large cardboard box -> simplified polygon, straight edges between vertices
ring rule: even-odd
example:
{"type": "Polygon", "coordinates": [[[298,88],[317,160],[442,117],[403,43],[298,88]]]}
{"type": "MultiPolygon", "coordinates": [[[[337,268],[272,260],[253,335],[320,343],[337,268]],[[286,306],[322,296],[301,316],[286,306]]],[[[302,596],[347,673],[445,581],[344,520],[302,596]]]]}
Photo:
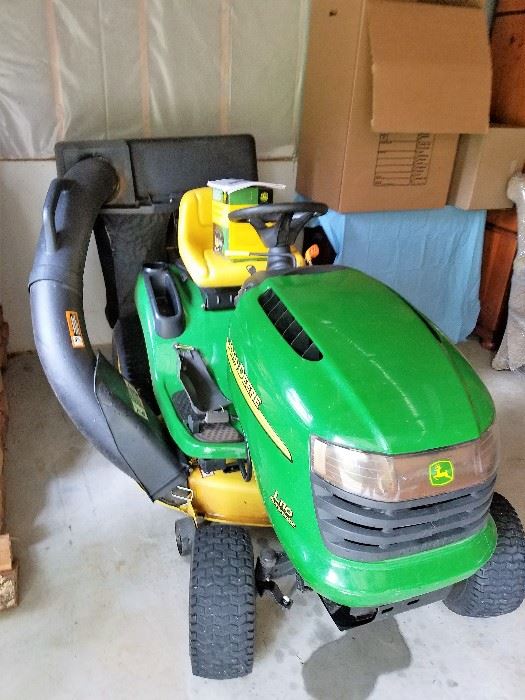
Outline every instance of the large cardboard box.
{"type": "Polygon", "coordinates": [[[461,7],[386,0],[313,0],[304,93],[303,115],[298,153],[297,192],[310,198],[323,201],[339,212],[442,207],[446,202],[459,133],[484,133],[488,130],[491,79],[490,58],[485,15],[481,7],[461,7]]]}
{"type": "Polygon", "coordinates": [[[514,173],[522,171],[525,163],[525,127],[514,127],[502,125],[493,125],[485,135],[462,135],[460,140],[447,203],[466,210],[481,209],[503,209],[512,207],[513,203],[506,194],[508,180],[514,173]]]}

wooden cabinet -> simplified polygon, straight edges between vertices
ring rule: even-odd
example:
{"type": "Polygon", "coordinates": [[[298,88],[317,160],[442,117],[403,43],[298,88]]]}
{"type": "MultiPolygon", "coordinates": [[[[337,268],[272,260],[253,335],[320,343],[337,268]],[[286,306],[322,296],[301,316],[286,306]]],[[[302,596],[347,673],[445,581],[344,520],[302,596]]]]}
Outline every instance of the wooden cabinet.
{"type": "MultiPolygon", "coordinates": [[[[525,0],[499,0],[493,22],[491,34],[491,44],[493,64],[493,75],[491,117],[493,122],[525,127],[525,0]]],[[[516,213],[514,209],[488,211],[483,254],[480,293],[481,310],[475,331],[480,337],[483,346],[493,350],[499,346],[506,326],[512,269],[517,247],[517,226],[516,213]]]]}
{"type": "Polygon", "coordinates": [[[475,332],[481,339],[482,346],[492,350],[497,348],[501,342],[506,324],[508,311],[508,301],[512,271],[512,267],[516,252],[517,244],[517,227],[516,212],[512,210],[496,210],[488,212],[484,244],[480,291],[480,300],[481,308],[475,332]]]}
{"type": "Polygon", "coordinates": [[[491,117],[494,122],[509,124],[519,126],[525,126],[525,0],[499,0],[492,27],[491,40],[493,63],[493,79],[491,117]]]}

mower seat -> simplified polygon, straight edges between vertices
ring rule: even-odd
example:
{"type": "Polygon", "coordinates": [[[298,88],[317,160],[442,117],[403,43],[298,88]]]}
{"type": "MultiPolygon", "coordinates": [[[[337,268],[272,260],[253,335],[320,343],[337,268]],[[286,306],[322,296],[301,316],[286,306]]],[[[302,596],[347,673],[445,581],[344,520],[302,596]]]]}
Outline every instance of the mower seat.
{"type": "MultiPolygon", "coordinates": [[[[240,287],[249,276],[248,267],[253,267],[257,272],[266,270],[267,260],[255,259],[251,260],[230,258],[214,251],[214,240],[212,218],[212,190],[208,186],[187,191],[182,197],[179,208],[178,237],[179,254],[191,278],[201,288],[240,287]]],[[[294,251],[298,266],[304,266],[304,261],[301,255],[294,251]]]]}
{"type": "MultiPolygon", "coordinates": [[[[233,287],[240,286],[249,276],[246,259],[240,260],[232,259],[214,251],[213,247],[214,241],[212,219],[212,190],[208,187],[204,187],[187,191],[181,198],[179,210],[178,237],[179,254],[190,276],[197,285],[202,288],[233,287]]],[[[266,269],[266,260],[255,260],[249,264],[254,266],[257,271],[266,269]]]]}

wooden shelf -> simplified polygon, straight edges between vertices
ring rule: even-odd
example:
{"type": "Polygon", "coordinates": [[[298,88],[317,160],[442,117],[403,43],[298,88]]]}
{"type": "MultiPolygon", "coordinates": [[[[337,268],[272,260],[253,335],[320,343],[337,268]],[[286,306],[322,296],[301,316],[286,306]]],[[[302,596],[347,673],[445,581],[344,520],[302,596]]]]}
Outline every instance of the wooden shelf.
{"type": "Polygon", "coordinates": [[[8,423],[8,409],[3,374],[7,364],[8,325],[3,321],[2,311],[0,306],[0,611],[15,607],[18,603],[18,564],[13,558],[11,538],[6,532],[5,489],[4,471],[5,461],[5,453],[8,423]]]}
{"type": "Polygon", "coordinates": [[[508,302],[512,273],[512,269],[517,247],[517,226],[515,210],[493,210],[488,213],[485,232],[480,290],[480,311],[475,332],[481,339],[482,345],[490,350],[496,350],[501,342],[507,321],[508,309],[508,302]]]}

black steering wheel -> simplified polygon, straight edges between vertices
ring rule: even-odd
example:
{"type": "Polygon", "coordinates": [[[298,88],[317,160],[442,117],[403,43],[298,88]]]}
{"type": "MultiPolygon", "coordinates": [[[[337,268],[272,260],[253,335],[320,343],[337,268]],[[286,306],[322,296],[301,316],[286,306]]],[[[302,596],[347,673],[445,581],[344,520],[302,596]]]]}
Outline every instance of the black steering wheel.
{"type": "Polygon", "coordinates": [[[270,249],[275,248],[290,247],[295,241],[298,235],[308,221],[314,217],[324,215],[328,208],[325,204],[317,202],[299,202],[297,203],[289,203],[262,205],[235,210],[229,214],[229,220],[241,223],[250,223],[256,230],[266,247],[270,249]]]}

